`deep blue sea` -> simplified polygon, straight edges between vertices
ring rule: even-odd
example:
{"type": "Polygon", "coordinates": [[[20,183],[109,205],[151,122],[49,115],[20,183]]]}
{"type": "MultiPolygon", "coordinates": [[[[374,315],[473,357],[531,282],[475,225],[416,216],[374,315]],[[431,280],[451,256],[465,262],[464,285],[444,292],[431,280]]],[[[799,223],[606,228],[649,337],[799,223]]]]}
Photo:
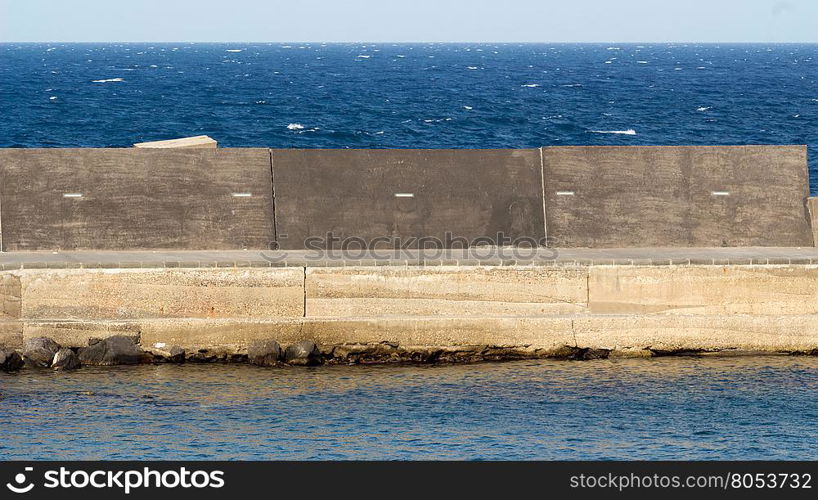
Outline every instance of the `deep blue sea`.
{"type": "Polygon", "coordinates": [[[208,134],[225,146],[246,146],[316,148],[491,148],[566,145],[810,144],[813,192],[818,192],[818,45],[459,44],[198,44],[0,44],[0,147],[124,147],[140,141],[208,134]]]}

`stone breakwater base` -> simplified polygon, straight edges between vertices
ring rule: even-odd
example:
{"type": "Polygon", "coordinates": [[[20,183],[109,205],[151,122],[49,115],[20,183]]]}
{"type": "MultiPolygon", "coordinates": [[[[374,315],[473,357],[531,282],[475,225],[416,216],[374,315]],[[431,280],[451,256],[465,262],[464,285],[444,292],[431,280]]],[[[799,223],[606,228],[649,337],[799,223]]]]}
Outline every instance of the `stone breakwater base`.
{"type": "Polygon", "coordinates": [[[538,357],[594,358],[620,356],[647,357],[657,355],[698,352],[818,353],[818,254],[810,258],[734,258],[735,264],[691,263],[695,259],[655,260],[650,263],[606,264],[578,259],[445,265],[443,261],[419,266],[380,261],[369,265],[347,265],[343,262],[303,262],[299,266],[267,263],[267,267],[180,267],[146,263],[146,267],[31,269],[25,267],[0,272],[0,346],[19,350],[27,338],[48,337],[64,347],[82,348],[97,339],[120,335],[130,336],[149,353],[179,345],[198,360],[239,359],[253,342],[275,340],[283,347],[305,340],[317,344],[325,362],[468,361],[538,357]]]}

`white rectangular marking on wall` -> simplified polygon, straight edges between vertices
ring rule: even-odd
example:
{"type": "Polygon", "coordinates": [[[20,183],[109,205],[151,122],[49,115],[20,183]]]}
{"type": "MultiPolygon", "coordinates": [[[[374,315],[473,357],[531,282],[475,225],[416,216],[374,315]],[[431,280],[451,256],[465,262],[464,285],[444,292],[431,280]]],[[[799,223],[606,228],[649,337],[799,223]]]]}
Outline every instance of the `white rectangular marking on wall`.
{"type": "Polygon", "coordinates": [[[65,198],[81,198],[83,197],[82,193],[64,193],[63,196],[65,198]]]}
{"type": "Polygon", "coordinates": [[[233,198],[234,197],[238,197],[247,198],[252,197],[252,193],[232,193],[233,198]]]}
{"type": "Polygon", "coordinates": [[[396,193],[393,195],[397,198],[414,198],[414,193],[396,193]]]}
{"type": "Polygon", "coordinates": [[[712,194],[712,196],[728,196],[731,194],[727,191],[713,191],[712,194]]]}
{"type": "Polygon", "coordinates": [[[574,196],[576,192],[572,191],[557,191],[556,194],[558,196],[574,196]]]}

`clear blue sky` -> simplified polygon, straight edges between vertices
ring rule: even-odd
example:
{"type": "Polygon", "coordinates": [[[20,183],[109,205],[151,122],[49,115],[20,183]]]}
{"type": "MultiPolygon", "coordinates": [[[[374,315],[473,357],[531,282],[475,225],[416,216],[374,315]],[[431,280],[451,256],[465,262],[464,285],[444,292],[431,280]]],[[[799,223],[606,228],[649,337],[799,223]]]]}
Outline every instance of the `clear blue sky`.
{"type": "Polygon", "coordinates": [[[402,41],[640,42],[683,41],[708,42],[818,42],[818,0],[419,0],[397,1],[375,0],[0,0],[0,41],[402,41]]]}

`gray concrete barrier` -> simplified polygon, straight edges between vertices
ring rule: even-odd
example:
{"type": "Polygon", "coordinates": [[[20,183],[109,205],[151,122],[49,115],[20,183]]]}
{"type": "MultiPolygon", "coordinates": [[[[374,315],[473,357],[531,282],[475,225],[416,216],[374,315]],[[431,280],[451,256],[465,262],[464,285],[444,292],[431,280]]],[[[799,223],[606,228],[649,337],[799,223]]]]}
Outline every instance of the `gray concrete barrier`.
{"type": "Polygon", "coordinates": [[[314,243],[323,248],[340,248],[344,239],[350,242],[349,248],[360,248],[360,241],[370,242],[383,237],[391,239],[378,247],[390,247],[398,242],[410,248],[423,246],[412,238],[434,238],[449,247],[458,245],[445,244],[448,235],[464,239],[467,245],[480,238],[496,239],[499,232],[511,240],[524,237],[538,239],[544,238],[540,151],[536,149],[522,150],[276,150],[272,151],[276,202],[276,220],[279,244],[285,249],[301,249],[310,237],[325,239],[314,243]],[[330,233],[339,240],[333,242],[324,238],[330,233]]]}
{"type": "Polygon", "coordinates": [[[816,203],[808,200],[806,148],[799,146],[741,146],[737,147],[561,147],[515,150],[400,150],[136,149],[0,149],[0,248],[6,250],[266,249],[275,244],[284,249],[341,248],[345,242],[351,250],[374,244],[379,248],[438,246],[454,248],[478,244],[510,244],[546,240],[553,247],[674,247],[813,246],[816,203]]]}
{"type": "Polygon", "coordinates": [[[697,147],[565,147],[543,148],[546,208],[548,235],[555,247],[750,246],[812,246],[813,242],[806,202],[809,193],[806,148],[802,146],[697,147]]]}
{"type": "Polygon", "coordinates": [[[141,149],[0,149],[0,221],[2,225],[2,249],[8,251],[72,249],[218,249],[267,248],[274,239],[272,195],[269,149],[176,150],[141,149]]]}

